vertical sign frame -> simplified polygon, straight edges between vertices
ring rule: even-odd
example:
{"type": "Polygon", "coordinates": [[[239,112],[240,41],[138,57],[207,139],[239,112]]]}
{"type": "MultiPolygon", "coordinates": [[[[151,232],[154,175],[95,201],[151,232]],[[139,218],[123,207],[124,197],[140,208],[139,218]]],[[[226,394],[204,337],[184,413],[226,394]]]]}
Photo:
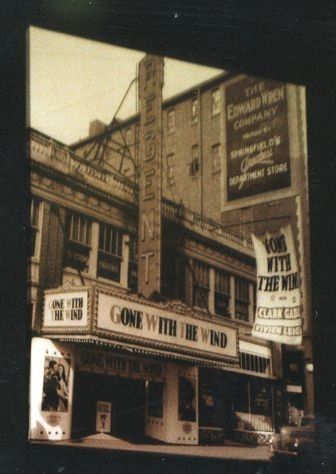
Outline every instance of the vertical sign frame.
{"type": "Polygon", "coordinates": [[[162,98],[163,76],[163,57],[147,54],[139,63],[139,88],[140,110],[140,178],[139,201],[138,266],[138,292],[147,298],[156,292],[160,294],[161,288],[161,208],[162,186],[161,179],[162,157],[162,98]]]}

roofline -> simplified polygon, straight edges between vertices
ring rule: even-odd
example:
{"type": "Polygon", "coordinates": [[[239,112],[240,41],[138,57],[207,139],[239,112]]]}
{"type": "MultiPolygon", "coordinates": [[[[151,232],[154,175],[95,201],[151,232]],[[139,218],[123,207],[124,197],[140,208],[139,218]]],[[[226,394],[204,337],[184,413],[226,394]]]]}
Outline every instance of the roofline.
{"type": "MultiPolygon", "coordinates": [[[[232,78],[242,74],[240,73],[234,73],[223,71],[225,72],[220,73],[212,78],[197,84],[192,87],[180,92],[173,96],[166,99],[162,102],[162,108],[165,109],[179,102],[195,95],[198,90],[202,92],[232,78]]],[[[105,136],[112,131],[116,131],[139,120],[139,113],[130,116],[123,120],[120,120],[112,129],[107,123],[106,128],[103,132],[79,140],[68,146],[75,149],[101,137],[105,136]]]]}

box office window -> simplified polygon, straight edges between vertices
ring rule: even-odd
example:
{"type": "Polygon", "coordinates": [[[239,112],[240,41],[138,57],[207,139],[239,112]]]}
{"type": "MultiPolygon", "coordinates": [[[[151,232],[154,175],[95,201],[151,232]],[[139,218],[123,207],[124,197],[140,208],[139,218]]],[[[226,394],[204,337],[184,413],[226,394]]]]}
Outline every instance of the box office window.
{"type": "Polygon", "coordinates": [[[38,248],[38,235],[39,231],[40,211],[40,202],[34,198],[31,200],[30,219],[30,247],[28,250],[28,256],[32,257],[37,256],[38,248]]]}
{"type": "Polygon", "coordinates": [[[66,221],[66,238],[67,236],[64,252],[64,265],[82,271],[87,270],[91,247],[91,230],[92,224],[90,220],[84,216],[74,213],[68,213],[66,221]]]}
{"type": "Polygon", "coordinates": [[[209,308],[209,293],[210,289],[209,278],[209,267],[205,264],[198,261],[193,261],[193,305],[202,308],[209,308]]]}
{"type": "Polygon", "coordinates": [[[230,275],[220,270],[215,270],[215,313],[221,316],[230,317],[229,307],[230,297],[230,275]]]}
{"type": "Polygon", "coordinates": [[[163,383],[153,381],[149,381],[147,386],[148,402],[148,416],[152,417],[163,418],[163,383]]]}
{"type": "Polygon", "coordinates": [[[249,282],[243,278],[237,277],[235,279],[235,318],[244,321],[249,321],[249,282]]]}
{"type": "Polygon", "coordinates": [[[104,224],[100,224],[99,233],[98,263],[97,266],[97,276],[119,282],[120,280],[120,269],[122,253],[122,232],[118,229],[110,225],[104,224]]]}

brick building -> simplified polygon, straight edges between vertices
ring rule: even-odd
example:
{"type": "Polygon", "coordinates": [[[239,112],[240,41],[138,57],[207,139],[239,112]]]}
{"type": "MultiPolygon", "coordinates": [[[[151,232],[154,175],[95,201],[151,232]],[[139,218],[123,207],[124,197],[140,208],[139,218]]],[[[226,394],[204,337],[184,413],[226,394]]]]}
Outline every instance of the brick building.
{"type": "MultiPolygon", "coordinates": [[[[251,90],[259,80],[225,73],[163,102],[160,106],[162,121],[161,147],[160,248],[161,256],[159,290],[145,297],[139,289],[139,249],[142,229],[151,230],[147,220],[139,229],[139,206],[143,183],[142,145],[146,142],[140,114],[106,126],[98,121],[91,123],[89,137],[68,147],[34,130],[30,131],[31,189],[31,250],[28,294],[33,333],[31,404],[31,438],[57,440],[103,431],[122,437],[150,437],[171,443],[192,444],[238,438],[264,442],[277,427],[286,422],[288,403],[307,412],[313,412],[312,375],[304,371],[304,364],[312,359],[309,297],[308,234],[304,96],[301,88],[268,82],[269,107],[284,107],[289,126],[284,128],[274,109],[274,122],[269,128],[274,135],[274,152],[285,156],[268,172],[271,180],[250,173],[241,186],[229,159],[233,138],[239,131],[239,122],[233,122],[232,134],[228,135],[229,99],[237,93],[235,87],[245,81],[251,90]],[[302,281],[304,328],[303,346],[292,348],[251,335],[256,305],[256,261],[250,235],[271,232],[288,223],[292,225],[302,281]],[[58,380],[58,404],[54,406],[48,391],[58,380]],[[246,179],[252,184],[245,194],[246,179]]],[[[267,119],[260,116],[259,121],[268,124],[267,119]]],[[[247,156],[242,148],[240,160],[247,156]]]]}

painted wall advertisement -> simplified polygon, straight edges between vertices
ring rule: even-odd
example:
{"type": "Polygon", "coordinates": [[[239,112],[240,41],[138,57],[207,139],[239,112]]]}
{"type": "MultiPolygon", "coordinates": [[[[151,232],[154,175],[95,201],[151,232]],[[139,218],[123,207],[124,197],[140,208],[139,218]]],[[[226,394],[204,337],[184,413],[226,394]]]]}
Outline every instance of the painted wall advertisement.
{"type": "Polygon", "coordinates": [[[302,307],[301,302],[300,279],[294,241],[290,225],[281,228],[278,233],[266,233],[261,238],[254,235],[252,237],[257,263],[257,303],[255,323],[251,335],[258,337],[286,344],[298,345],[302,343],[302,307]]]}
{"type": "Polygon", "coordinates": [[[226,126],[227,148],[227,200],[229,201],[286,187],[290,185],[290,168],[286,84],[249,77],[245,78],[226,87],[226,126]]]}

